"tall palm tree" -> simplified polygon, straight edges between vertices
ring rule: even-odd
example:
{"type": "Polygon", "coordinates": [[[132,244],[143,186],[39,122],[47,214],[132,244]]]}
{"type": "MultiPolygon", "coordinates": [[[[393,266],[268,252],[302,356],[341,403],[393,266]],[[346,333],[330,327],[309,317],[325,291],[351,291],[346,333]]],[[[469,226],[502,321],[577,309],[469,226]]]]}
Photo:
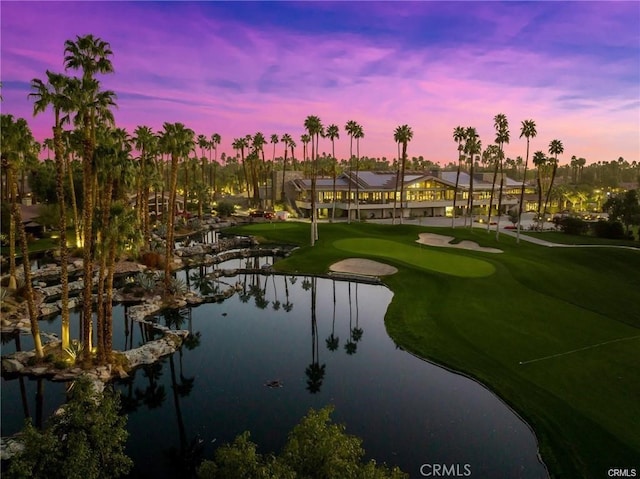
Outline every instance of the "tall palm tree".
{"type": "Polygon", "coordinates": [[[264,154],[264,145],[267,143],[263,133],[258,132],[253,136],[252,143],[254,155],[252,155],[254,161],[252,164],[252,173],[254,189],[254,200],[255,204],[264,206],[264,200],[261,196],[259,183],[260,181],[265,182],[264,175],[266,168],[266,164],[264,154]],[[262,162],[259,168],[257,164],[258,160],[258,154],[261,154],[262,162]]]}
{"type": "MultiPolygon", "coordinates": [[[[197,140],[198,147],[201,149],[201,171],[200,176],[202,184],[206,184],[207,157],[205,154],[205,150],[209,150],[210,146],[210,142],[206,136],[201,134],[202,135],[198,135],[197,140]]],[[[199,210],[201,207],[201,201],[199,201],[199,210]]],[[[201,215],[201,211],[199,214],[201,215]]]]}
{"type": "Polygon", "coordinates": [[[361,219],[360,215],[360,211],[359,186],[359,168],[360,160],[359,149],[360,139],[364,138],[364,134],[363,127],[357,123],[353,136],[356,140],[356,206],[357,218],[359,222],[361,219]]]}
{"type": "Polygon", "coordinates": [[[53,109],[54,116],[53,135],[53,142],[56,170],[56,195],[59,209],[60,263],[61,270],[60,274],[61,290],[61,346],[63,351],[70,347],[69,301],[68,272],[68,250],[66,236],[66,214],[64,190],[64,148],[62,136],[62,125],[70,120],[68,114],[72,109],[73,105],[69,92],[71,79],[63,75],[53,73],[47,70],[47,84],[39,79],[33,79],[31,83],[32,92],[28,96],[34,99],[34,105],[33,112],[34,116],[45,111],[50,104],[53,109]]]}
{"type": "Polygon", "coordinates": [[[176,208],[176,195],[178,172],[178,167],[180,159],[186,159],[194,146],[194,137],[195,133],[190,129],[186,128],[182,123],[169,123],[165,122],[163,126],[164,130],[162,134],[165,151],[171,156],[171,167],[169,193],[169,207],[167,223],[167,233],[166,237],[164,283],[165,291],[168,291],[171,280],[171,267],[173,255],[174,243],[174,227],[176,208]]]}
{"type": "Polygon", "coordinates": [[[470,228],[473,228],[473,203],[474,183],[475,163],[477,155],[479,155],[482,150],[482,145],[476,130],[474,127],[467,127],[465,131],[465,144],[464,151],[469,158],[470,166],[470,179],[468,205],[468,213],[470,220],[470,228]]]}
{"type": "Polygon", "coordinates": [[[211,177],[211,169],[210,172],[210,180],[209,185],[212,189],[214,198],[215,200],[216,191],[217,187],[216,186],[216,172],[219,165],[217,158],[217,148],[221,142],[221,136],[217,133],[213,133],[211,137],[210,145],[214,152],[213,173],[213,177],[211,177]]]}
{"type": "Polygon", "coordinates": [[[79,135],[77,130],[70,131],[66,130],[62,130],[62,139],[64,147],[64,157],[65,167],[67,171],[73,217],[73,224],[75,235],[75,246],[78,247],[82,244],[82,237],[81,226],[79,218],[74,182],[73,167],[73,162],[72,158],[78,149],[77,146],[79,135]]]}
{"type": "Polygon", "coordinates": [[[461,167],[462,162],[464,157],[462,143],[465,138],[465,130],[462,126],[458,126],[454,128],[453,135],[453,139],[458,145],[457,147],[458,155],[456,179],[454,190],[453,208],[452,215],[452,228],[455,228],[456,210],[456,206],[458,193],[459,179],[461,167]]]}
{"type": "MultiPolygon", "coordinates": [[[[282,134],[281,140],[284,145],[283,168],[282,176],[281,195],[281,201],[285,201],[285,179],[287,164],[287,158],[288,148],[293,141],[291,137],[288,133],[282,134]]],[[[292,156],[293,154],[293,148],[292,150],[292,156]]]]}
{"type": "Polygon", "coordinates": [[[530,138],[534,138],[537,134],[535,121],[530,119],[522,121],[520,138],[525,136],[527,140],[527,146],[522,185],[520,195],[518,215],[517,236],[517,241],[519,244],[521,225],[521,219],[523,211],[524,199],[524,194],[526,183],[526,179],[528,164],[529,154],[530,138]]]}
{"type": "Polygon", "coordinates": [[[9,194],[11,205],[10,238],[10,253],[13,258],[13,274],[15,278],[15,231],[17,233],[21,251],[28,312],[37,358],[41,360],[44,356],[38,321],[38,312],[36,308],[32,282],[27,239],[20,208],[17,201],[18,193],[18,188],[15,171],[16,165],[20,163],[25,155],[34,154],[33,145],[35,141],[25,120],[21,118],[15,121],[12,115],[1,114],[2,141],[0,145],[0,159],[2,167],[6,172],[7,186],[10,190],[9,194]]]}
{"type": "Polygon", "coordinates": [[[546,195],[544,207],[544,214],[546,214],[546,210],[548,205],[551,192],[555,179],[558,167],[558,155],[564,153],[564,148],[562,142],[559,140],[555,139],[550,142],[548,151],[550,155],[553,155],[553,158],[549,158],[552,167],[550,184],[546,195]]]}
{"type": "Polygon", "coordinates": [[[153,175],[152,169],[155,167],[153,159],[157,154],[158,146],[158,138],[153,132],[151,128],[143,125],[137,127],[134,131],[134,136],[133,140],[136,148],[140,153],[140,168],[139,181],[140,185],[138,210],[140,219],[142,223],[142,230],[145,248],[149,247],[151,236],[151,228],[149,210],[149,197],[153,175]]]}
{"type": "Polygon", "coordinates": [[[339,127],[334,124],[330,124],[327,128],[326,135],[330,140],[332,144],[332,180],[333,178],[332,189],[333,204],[332,211],[331,222],[335,221],[336,197],[336,190],[337,168],[337,161],[335,155],[335,139],[339,139],[339,127]]]}
{"type": "Polygon", "coordinates": [[[495,185],[497,179],[499,167],[499,157],[500,153],[499,146],[495,144],[492,144],[487,146],[482,155],[482,162],[484,166],[489,168],[493,167],[494,171],[492,182],[492,185],[490,197],[490,201],[487,213],[488,213],[487,222],[487,233],[489,233],[490,229],[491,211],[493,204],[495,185]]]}
{"type": "Polygon", "coordinates": [[[113,54],[110,44],[92,35],[76,36],[76,41],[66,40],[64,51],[64,64],[66,70],[82,70],[82,75],[79,89],[74,92],[75,111],[77,112],[76,120],[82,132],[83,145],[82,154],[83,176],[83,276],[84,280],[83,295],[83,330],[84,360],[89,361],[91,355],[92,321],[92,311],[93,241],[93,180],[94,176],[92,164],[96,142],[95,131],[97,122],[100,117],[110,119],[109,107],[114,106],[115,93],[108,91],[101,91],[99,83],[94,77],[98,74],[108,74],[114,71],[111,59],[113,54]]]}
{"type": "Polygon", "coordinates": [[[499,148],[498,159],[500,174],[500,183],[497,216],[498,218],[496,228],[496,239],[498,241],[501,216],[502,200],[504,181],[503,167],[504,153],[504,144],[510,142],[510,136],[507,117],[503,114],[497,114],[494,118],[494,126],[496,130],[496,139],[495,141],[499,148]]]}
{"type": "Polygon", "coordinates": [[[397,202],[399,191],[400,171],[401,163],[401,144],[398,129],[394,130],[394,140],[396,144],[397,148],[397,158],[395,164],[395,177],[394,198],[392,214],[392,225],[395,225],[396,215],[396,210],[397,202]]]}
{"type": "Polygon", "coordinates": [[[350,138],[350,150],[348,164],[349,173],[348,196],[347,201],[348,199],[348,212],[347,217],[348,223],[350,223],[351,217],[351,188],[352,182],[353,156],[353,141],[358,125],[354,120],[350,120],[346,123],[344,128],[350,138]]]}
{"type": "Polygon", "coordinates": [[[304,126],[311,140],[311,192],[311,246],[314,246],[315,242],[317,239],[317,222],[316,199],[316,183],[317,179],[318,147],[319,138],[324,132],[323,126],[319,117],[311,115],[304,120],[304,126]]]}
{"type": "Polygon", "coordinates": [[[537,221],[542,221],[540,226],[542,229],[544,222],[541,213],[542,202],[543,188],[543,173],[546,168],[547,164],[547,158],[543,151],[538,151],[533,154],[533,163],[537,169],[537,184],[538,198],[537,217],[537,221]]]}
{"type": "Polygon", "coordinates": [[[275,191],[274,184],[272,176],[272,172],[274,168],[275,162],[275,158],[276,146],[279,142],[279,138],[277,134],[272,134],[270,138],[270,143],[273,144],[273,150],[271,163],[267,169],[266,176],[266,184],[272,183],[270,188],[271,196],[271,205],[273,206],[275,203],[275,191]]]}
{"type": "Polygon", "coordinates": [[[399,220],[400,224],[403,224],[404,208],[404,195],[405,173],[407,154],[407,146],[413,137],[413,132],[410,126],[405,124],[396,128],[394,137],[398,143],[402,144],[402,156],[400,172],[400,216],[399,220]]]}

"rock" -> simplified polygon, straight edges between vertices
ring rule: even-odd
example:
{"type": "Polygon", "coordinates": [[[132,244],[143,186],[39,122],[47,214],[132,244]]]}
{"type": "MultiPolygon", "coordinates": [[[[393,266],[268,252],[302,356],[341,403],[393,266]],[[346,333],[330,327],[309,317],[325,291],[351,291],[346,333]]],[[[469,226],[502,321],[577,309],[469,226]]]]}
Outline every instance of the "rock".
{"type": "Polygon", "coordinates": [[[24,449],[24,445],[16,439],[10,438],[2,438],[0,446],[0,457],[3,461],[9,459],[15,455],[21,453],[24,449]]]}
{"type": "Polygon", "coordinates": [[[4,358],[2,361],[2,371],[8,373],[16,373],[21,371],[24,369],[24,365],[19,361],[15,359],[8,358],[4,358]]]}

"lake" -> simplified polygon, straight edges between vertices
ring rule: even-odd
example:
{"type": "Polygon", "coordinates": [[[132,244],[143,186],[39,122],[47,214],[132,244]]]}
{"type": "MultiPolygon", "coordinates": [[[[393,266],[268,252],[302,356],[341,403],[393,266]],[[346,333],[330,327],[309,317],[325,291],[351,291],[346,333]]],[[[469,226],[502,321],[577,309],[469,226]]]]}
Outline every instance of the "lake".
{"type": "MultiPolygon", "coordinates": [[[[386,287],[302,276],[244,274],[222,280],[229,284],[241,283],[244,290],[225,301],[158,315],[158,322],[194,332],[194,339],[157,365],[137,369],[130,379],[117,384],[129,415],[127,453],[137,462],[131,477],[182,478],[181,470],[204,457],[211,458],[214,448],[248,429],[261,452],[280,451],[288,432],[312,408],[334,405],[333,421],[346,424],[347,432],[361,437],[368,458],[398,466],[413,477],[419,477],[422,464],[459,465],[461,472],[466,464],[474,477],[547,478],[546,468],[538,461],[536,439],[529,427],[493,393],[474,381],[416,357],[396,347],[385,331],[384,316],[393,294],[386,287]],[[271,380],[283,387],[266,387],[271,380]]],[[[19,380],[3,381],[2,394],[2,436],[10,433],[22,411],[19,380]]],[[[123,306],[115,307],[114,329],[117,336],[129,330],[129,340],[116,336],[113,347],[120,348],[126,342],[134,346],[147,340],[143,329],[125,325],[123,306]]],[[[192,289],[216,287],[202,276],[213,270],[202,268],[178,273],[192,289]]],[[[45,382],[45,417],[63,399],[64,386],[45,382]]],[[[28,398],[34,399],[38,382],[25,380],[28,398]]],[[[244,266],[239,260],[215,268],[244,266]]]]}

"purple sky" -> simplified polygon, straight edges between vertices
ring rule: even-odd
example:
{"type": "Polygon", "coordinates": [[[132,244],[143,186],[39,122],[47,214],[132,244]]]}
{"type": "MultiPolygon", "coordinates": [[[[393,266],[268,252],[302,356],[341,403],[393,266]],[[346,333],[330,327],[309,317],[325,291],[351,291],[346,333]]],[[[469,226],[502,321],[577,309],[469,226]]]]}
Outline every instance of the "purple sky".
{"type": "MultiPolygon", "coordinates": [[[[396,157],[393,133],[396,126],[409,123],[415,133],[407,154],[442,163],[457,159],[452,133],[455,126],[476,126],[485,147],[494,140],[493,118],[498,112],[508,115],[512,140],[505,148],[508,157],[525,156],[526,141],[519,138],[521,120],[534,119],[539,133],[530,148],[547,152],[550,140],[560,139],[566,148],[560,162],[568,162],[572,155],[593,161],[640,160],[640,2],[399,2],[312,3],[253,2],[4,2],[0,3],[2,112],[27,119],[39,141],[51,135],[52,112],[32,117],[32,103],[27,97],[31,78],[46,79],[45,70],[63,72],[64,40],[91,33],[111,43],[116,74],[102,77],[103,86],[118,93],[116,123],[130,132],[139,124],[161,130],[163,122],[182,122],[199,134],[219,133],[223,139],[219,152],[230,154],[233,138],[261,131],[265,135],[290,133],[300,147],[305,116],[318,115],[325,126],[333,122],[342,129],[335,156],[348,157],[349,141],[343,127],[349,119],[362,124],[365,135],[360,148],[360,155],[396,157]]],[[[330,141],[321,139],[320,151],[331,152],[330,141]]]]}

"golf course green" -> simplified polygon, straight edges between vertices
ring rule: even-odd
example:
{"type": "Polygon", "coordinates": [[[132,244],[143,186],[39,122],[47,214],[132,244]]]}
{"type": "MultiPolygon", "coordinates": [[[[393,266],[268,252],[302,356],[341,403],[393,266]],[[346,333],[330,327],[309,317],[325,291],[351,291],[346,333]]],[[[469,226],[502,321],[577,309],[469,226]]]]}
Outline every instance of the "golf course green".
{"type": "Polygon", "coordinates": [[[498,241],[484,230],[461,228],[432,228],[412,225],[348,224],[319,224],[319,240],[309,248],[309,223],[251,224],[233,229],[235,233],[252,235],[265,242],[286,242],[302,246],[289,257],[273,265],[280,271],[325,274],[333,262],[352,257],[372,259],[397,267],[398,273],[383,278],[395,295],[384,319],[389,336],[403,349],[478,379],[502,398],[532,426],[538,439],[541,455],[553,478],[605,478],[611,468],[636,468],[640,465],[640,295],[640,250],[610,248],[548,248],[502,235],[498,241]],[[503,254],[491,255],[479,251],[416,246],[416,240],[422,232],[437,233],[503,250],[503,254]]]}

